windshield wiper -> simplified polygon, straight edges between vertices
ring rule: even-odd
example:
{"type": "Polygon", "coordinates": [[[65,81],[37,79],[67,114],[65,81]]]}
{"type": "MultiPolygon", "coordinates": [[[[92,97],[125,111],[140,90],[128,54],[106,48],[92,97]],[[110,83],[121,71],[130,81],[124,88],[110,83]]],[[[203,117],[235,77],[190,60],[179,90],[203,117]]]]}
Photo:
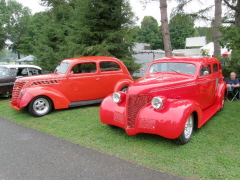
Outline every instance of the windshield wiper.
{"type": "Polygon", "coordinates": [[[170,70],[175,72],[179,74],[182,74],[178,71],[173,69],[170,69],[170,70]]]}

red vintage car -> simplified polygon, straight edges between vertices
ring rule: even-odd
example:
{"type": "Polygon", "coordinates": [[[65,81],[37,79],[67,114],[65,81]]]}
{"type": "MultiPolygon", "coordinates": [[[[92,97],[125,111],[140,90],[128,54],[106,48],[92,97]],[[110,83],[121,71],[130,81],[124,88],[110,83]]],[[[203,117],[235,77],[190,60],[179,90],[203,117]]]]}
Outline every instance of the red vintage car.
{"type": "Polygon", "coordinates": [[[55,72],[56,73],[23,78],[17,80],[14,85],[12,99],[10,103],[13,108],[17,110],[21,108],[28,107],[29,112],[36,117],[45,115],[53,109],[62,109],[72,107],[94,104],[95,103],[99,103],[108,95],[117,91],[125,91],[128,86],[134,82],[132,78],[124,64],[117,58],[96,56],[94,57],[82,57],[63,60],[56,69],[55,72]]]}
{"type": "Polygon", "coordinates": [[[110,125],[110,127],[120,127],[124,129],[128,135],[134,135],[138,133],[143,133],[156,134],[166,138],[173,139],[178,143],[183,144],[188,143],[192,135],[194,127],[200,128],[218,111],[223,109],[225,96],[227,91],[223,76],[220,62],[215,58],[203,57],[180,57],[169,57],[153,61],[149,66],[145,77],[144,77],[131,84],[126,92],[116,92],[105,98],[100,107],[100,118],[102,123],[110,125]]]}

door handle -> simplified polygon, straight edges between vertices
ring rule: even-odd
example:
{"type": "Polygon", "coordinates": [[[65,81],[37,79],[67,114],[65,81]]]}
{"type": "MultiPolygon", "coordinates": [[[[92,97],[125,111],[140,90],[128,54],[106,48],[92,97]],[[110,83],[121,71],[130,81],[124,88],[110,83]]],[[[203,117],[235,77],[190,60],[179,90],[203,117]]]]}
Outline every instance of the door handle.
{"type": "Polygon", "coordinates": [[[98,80],[100,80],[100,78],[95,79],[98,80]]]}

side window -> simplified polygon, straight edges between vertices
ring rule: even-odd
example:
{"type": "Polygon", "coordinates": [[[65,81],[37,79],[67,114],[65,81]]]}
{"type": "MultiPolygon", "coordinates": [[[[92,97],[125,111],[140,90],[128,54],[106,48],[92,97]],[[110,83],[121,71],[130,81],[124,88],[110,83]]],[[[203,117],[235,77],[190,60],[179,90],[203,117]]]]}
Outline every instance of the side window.
{"type": "Polygon", "coordinates": [[[120,64],[118,64],[114,62],[100,62],[100,68],[101,72],[110,71],[119,71],[121,69],[119,65],[120,64]]]}
{"type": "Polygon", "coordinates": [[[200,76],[209,76],[207,75],[211,74],[211,66],[209,65],[207,66],[202,66],[200,70],[200,76]]]}
{"type": "Polygon", "coordinates": [[[96,68],[96,64],[94,63],[80,63],[82,64],[77,64],[73,67],[71,71],[73,74],[84,73],[95,73],[97,71],[96,68]]]}
{"type": "Polygon", "coordinates": [[[28,76],[28,72],[27,68],[22,68],[24,69],[19,68],[17,74],[17,76],[28,76]]]}
{"type": "Polygon", "coordinates": [[[217,73],[218,71],[218,64],[213,64],[213,73],[217,73]]]}

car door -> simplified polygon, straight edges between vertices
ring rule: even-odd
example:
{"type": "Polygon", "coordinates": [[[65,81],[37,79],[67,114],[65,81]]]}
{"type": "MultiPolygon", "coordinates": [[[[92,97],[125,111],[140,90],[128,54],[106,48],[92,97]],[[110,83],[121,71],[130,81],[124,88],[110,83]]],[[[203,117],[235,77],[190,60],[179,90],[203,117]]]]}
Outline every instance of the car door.
{"type": "Polygon", "coordinates": [[[114,88],[116,84],[119,80],[123,79],[123,75],[121,67],[117,62],[109,61],[103,61],[99,63],[101,78],[100,82],[101,90],[101,97],[105,97],[114,92],[114,88]]]}
{"type": "Polygon", "coordinates": [[[201,67],[199,76],[198,81],[198,87],[199,85],[198,92],[198,97],[200,104],[203,110],[204,109],[208,107],[213,103],[215,99],[216,79],[213,78],[212,69],[211,65],[209,63],[208,65],[204,65],[201,67]]]}
{"type": "Polygon", "coordinates": [[[73,66],[71,70],[71,73],[68,78],[68,95],[69,99],[71,102],[76,101],[83,101],[88,100],[99,99],[100,97],[100,81],[99,72],[97,71],[97,67],[95,62],[86,62],[84,63],[80,63],[73,66]]]}

